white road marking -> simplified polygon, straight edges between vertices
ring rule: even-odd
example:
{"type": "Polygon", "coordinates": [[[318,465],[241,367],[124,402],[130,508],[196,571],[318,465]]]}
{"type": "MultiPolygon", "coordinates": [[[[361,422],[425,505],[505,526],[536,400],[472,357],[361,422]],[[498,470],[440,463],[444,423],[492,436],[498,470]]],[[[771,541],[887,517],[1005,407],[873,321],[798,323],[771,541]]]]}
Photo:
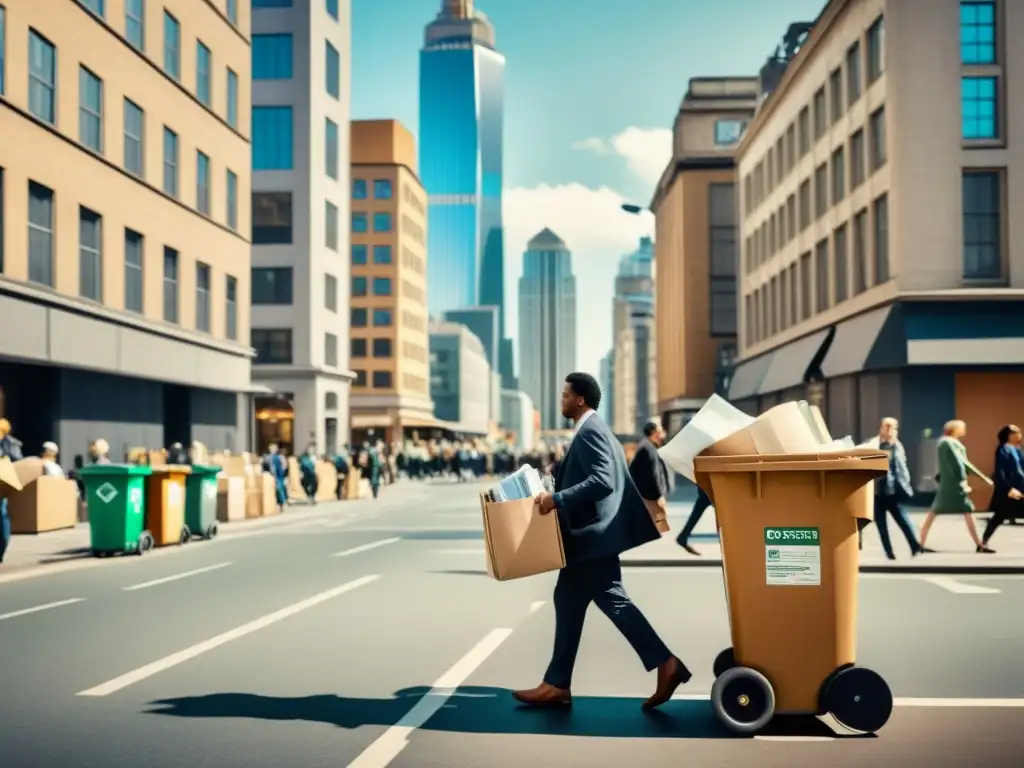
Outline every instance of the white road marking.
{"type": "Polygon", "coordinates": [[[347,768],[384,768],[397,758],[407,745],[412,734],[426,723],[455,693],[457,688],[466,681],[479,666],[487,660],[512,633],[512,629],[501,628],[493,630],[433,684],[429,692],[397,723],[391,727],[349,764],[347,768]]]}
{"type": "Polygon", "coordinates": [[[401,538],[396,537],[372,542],[341,551],[333,554],[332,557],[343,557],[361,553],[367,551],[383,546],[395,543],[401,541],[401,538]]]}
{"type": "Polygon", "coordinates": [[[19,610],[4,614],[0,614],[0,621],[31,614],[56,608],[81,602],[86,598],[72,598],[19,610]]]}
{"type": "Polygon", "coordinates": [[[123,588],[123,591],[134,591],[147,588],[182,579],[208,572],[221,569],[231,565],[231,562],[224,562],[196,569],[157,579],[129,586],[123,588]]]}
{"type": "Polygon", "coordinates": [[[546,601],[535,601],[532,602],[529,610],[530,614],[536,613],[538,611],[546,604],[546,601]]]}
{"type": "MultiPolygon", "coordinates": [[[[1024,708],[1024,697],[1016,698],[930,698],[894,697],[894,706],[912,708],[1024,708]]],[[[695,701],[710,701],[710,693],[688,693],[673,695],[672,700],[695,701]]],[[[644,695],[637,698],[642,698],[648,694],[644,695]]]]}
{"type": "Polygon", "coordinates": [[[309,609],[336,597],[378,580],[380,575],[368,575],[323,592],[262,617],[124,674],[118,677],[77,694],[78,696],[97,697],[107,696],[164,671],[186,662],[214,649],[309,609]]]}
{"type": "Polygon", "coordinates": [[[994,588],[960,582],[948,577],[939,576],[925,577],[925,581],[955,594],[1000,594],[1001,590],[994,588]]]}

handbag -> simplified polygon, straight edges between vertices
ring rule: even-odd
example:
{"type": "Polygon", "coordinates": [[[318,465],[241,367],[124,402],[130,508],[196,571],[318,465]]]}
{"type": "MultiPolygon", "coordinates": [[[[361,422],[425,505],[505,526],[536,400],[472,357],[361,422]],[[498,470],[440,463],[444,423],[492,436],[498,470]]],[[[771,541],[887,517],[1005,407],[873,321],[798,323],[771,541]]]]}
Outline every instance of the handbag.
{"type": "Polygon", "coordinates": [[[659,533],[665,533],[671,530],[667,520],[667,510],[660,500],[653,500],[643,499],[645,505],[659,533]]]}

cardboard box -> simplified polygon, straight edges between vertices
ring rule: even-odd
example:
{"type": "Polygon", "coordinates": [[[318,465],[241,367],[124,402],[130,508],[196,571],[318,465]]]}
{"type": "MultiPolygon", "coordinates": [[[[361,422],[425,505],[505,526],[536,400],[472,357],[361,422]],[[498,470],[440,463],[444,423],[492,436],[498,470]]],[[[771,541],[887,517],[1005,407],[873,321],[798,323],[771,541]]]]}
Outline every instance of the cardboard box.
{"type": "Polygon", "coordinates": [[[337,495],[338,472],[332,463],[326,461],[322,461],[318,463],[316,468],[318,484],[316,498],[319,501],[326,501],[335,500],[337,495]]]}
{"type": "Polygon", "coordinates": [[[245,477],[220,475],[218,479],[218,491],[217,518],[219,522],[234,522],[246,519],[246,496],[245,477]]]}
{"type": "Polygon", "coordinates": [[[343,492],[343,498],[346,500],[355,500],[360,498],[361,484],[361,470],[357,467],[352,466],[346,476],[343,492]]]}
{"type": "Polygon", "coordinates": [[[262,516],[266,517],[273,516],[280,514],[281,509],[277,502],[276,485],[274,478],[268,473],[261,473],[259,483],[262,511],[262,516]]]}
{"type": "Polygon", "coordinates": [[[500,582],[563,569],[566,564],[565,555],[557,511],[543,514],[532,498],[500,502],[490,502],[482,494],[480,498],[483,521],[488,575],[500,582]]]}
{"type": "Polygon", "coordinates": [[[44,474],[43,460],[39,458],[29,458],[14,463],[11,467],[22,488],[8,493],[8,512],[12,534],[34,534],[74,527],[78,521],[77,486],[74,481],[58,477],[51,477],[44,474]]]}

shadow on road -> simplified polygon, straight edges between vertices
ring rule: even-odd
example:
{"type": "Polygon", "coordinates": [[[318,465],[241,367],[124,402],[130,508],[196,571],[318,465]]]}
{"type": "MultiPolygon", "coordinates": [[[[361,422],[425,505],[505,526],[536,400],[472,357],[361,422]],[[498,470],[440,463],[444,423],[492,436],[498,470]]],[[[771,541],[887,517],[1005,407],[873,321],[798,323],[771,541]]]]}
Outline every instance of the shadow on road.
{"type": "MultiPolygon", "coordinates": [[[[641,712],[641,698],[576,696],[571,710],[534,709],[518,706],[507,689],[484,687],[467,687],[459,689],[420,729],[428,731],[481,734],[574,736],[578,737],[718,739],[743,738],[728,731],[715,720],[708,701],[673,700],[657,711],[641,712]]],[[[273,697],[241,693],[222,693],[157,701],[148,713],[187,718],[245,718],[275,721],[302,721],[323,723],[351,729],[366,725],[387,727],[396,724],[430,689],[420,687],[397,691],[391,699],[346,698],[334,695],[320,695],[296,698],[273,697]]],[[[796,718],[777,718],[761,735],[831,737],[837,735],[825,724],[813,716],[796,718]]]]}

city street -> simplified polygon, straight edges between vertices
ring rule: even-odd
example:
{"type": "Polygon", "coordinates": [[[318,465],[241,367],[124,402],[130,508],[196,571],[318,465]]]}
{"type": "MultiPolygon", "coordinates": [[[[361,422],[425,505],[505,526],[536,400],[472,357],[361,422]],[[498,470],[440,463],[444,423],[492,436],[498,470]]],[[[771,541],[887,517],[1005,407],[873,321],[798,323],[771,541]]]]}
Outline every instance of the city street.
{"type": "Polygon", "coordinates": [[[655,683],[607,620],[592,609],[577,668],[571,712],[517,710],[508,690],[538,684],[550,652],[554,618],[550,601],[554,574],[498,584],[485,576],[477,485],[405,483],[383,491],[381,500],[326,504],[255,535],[233,535],[139,558],[66,563],[0,584],[0,764],[14,768],[133,768],[137,766],[205,768],[474,768],[534,765],[634,768],[738,766],[862,768],[866,765],[1005,766],[1018,762],[1024,746],[1023,577],[1008,575],[865,574],[861,585],[860,662],[879,671],[893,688],[897,706],[889,725],[874,737],[843,735],[816,718],[774,723],[767,734],[753,739],[733,737],[714,723],[708,699],[713,658],[729,641],[721,572],[716,568],[626,568],[626,584],[635,600],[695,675],[677,698],[652,715],[639,710],[655,683]]]}

